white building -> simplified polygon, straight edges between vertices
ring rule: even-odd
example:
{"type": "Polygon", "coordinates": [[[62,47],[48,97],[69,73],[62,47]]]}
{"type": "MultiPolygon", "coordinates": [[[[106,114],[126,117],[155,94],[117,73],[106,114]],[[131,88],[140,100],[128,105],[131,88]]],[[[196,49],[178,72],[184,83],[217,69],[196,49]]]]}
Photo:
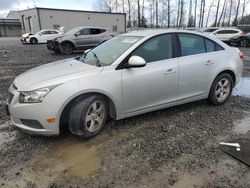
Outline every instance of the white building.
{"type": "Polygon", "coordinates": [[[118,34],[126,32],[126,13],[116,13],[102,12],[90,11],[72,10],[64,9],[42,8],[37,7],[29,9],[20,11],[10,11],[7,17],[12,18],[19,19],[21,23],[22,29],[22,33],[30,32],[33,33],[43,29],[57,29],[60,27],[65,27],[65,32],[75,27],[82,26],[93,26],[104,27],[106,28],[115,34],[118,34]]]}
{"type": "Polygon", "coordinates": [[[7,37],[20,36],[21,32],[21,24],[19,20],[19,19],[2,18],[0,18],[0,37],[7,37]]]}

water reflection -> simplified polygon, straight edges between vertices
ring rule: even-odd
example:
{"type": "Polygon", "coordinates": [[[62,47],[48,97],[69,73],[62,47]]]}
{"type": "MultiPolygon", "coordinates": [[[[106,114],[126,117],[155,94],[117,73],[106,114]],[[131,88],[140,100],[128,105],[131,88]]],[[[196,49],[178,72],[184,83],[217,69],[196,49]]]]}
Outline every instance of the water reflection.
{"type": "Polygon", "coordinates": [[[235,96],[239,96],[250,97],[250,78],[248,77],[243,77],[239,83],[234,89],[232,94],[235,96]]]}

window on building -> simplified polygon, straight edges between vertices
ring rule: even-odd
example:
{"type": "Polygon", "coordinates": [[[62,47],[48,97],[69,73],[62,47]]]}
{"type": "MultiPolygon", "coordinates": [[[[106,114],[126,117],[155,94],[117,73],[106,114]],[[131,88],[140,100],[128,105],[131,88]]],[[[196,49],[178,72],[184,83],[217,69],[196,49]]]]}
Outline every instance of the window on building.
{"type": "Polygon", "coordinates": [[[117,30],[117,25],[116,25],[112,27],[112,31],[115,32],[117,32],[118,28],[117,30]]]}
{"type": "Polygon", "coordinates": [[[53,27],[56,31],[57,30],[61,27],[59,24],[54,24],[53,27]]]}

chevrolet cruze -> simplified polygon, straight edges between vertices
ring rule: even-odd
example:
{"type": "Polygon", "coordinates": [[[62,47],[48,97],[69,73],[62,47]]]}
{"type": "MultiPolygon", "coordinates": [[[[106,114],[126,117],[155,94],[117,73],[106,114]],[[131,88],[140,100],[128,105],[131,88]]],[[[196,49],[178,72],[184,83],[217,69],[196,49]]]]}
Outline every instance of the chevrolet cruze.
{"type": "Polygon", "coordinates": [[[30,70],[18,76],[10,87],[7,105],[7,110],[10,114],[13,124],[28,133],[44,135],[58,135],[64,126],[68,126],[71,133],[86,138],[92,137],[99,133],[108,118],[116,120],[172,106],[207,98],[212,104],[220,105],[226,102],[231,95],[232,89],[241,79],[243,65],[242,61],[243,55],[238,49],[230,47],[215,38],[195,32],[177,30],[143,30],[119,35],[91,50],[85,51],[82,57],[73,58],[46,64],[30,70]]]}

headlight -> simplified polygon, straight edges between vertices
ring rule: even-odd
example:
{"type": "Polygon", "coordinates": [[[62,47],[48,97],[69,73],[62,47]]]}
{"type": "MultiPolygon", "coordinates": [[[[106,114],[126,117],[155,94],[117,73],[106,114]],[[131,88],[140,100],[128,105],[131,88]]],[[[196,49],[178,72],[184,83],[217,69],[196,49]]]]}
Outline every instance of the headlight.
{"type": "Polygon", "coordinates": [[[47,94],[53,89],[59,85],[55,85],[57,86],[47,87],[49,88],[43,88],[32,91],[24,91],[20,92],[19,99],[19,103],[38,103],[42,102],[42,101],[47,94]]]}
{"type": "Polygon", "coordinates": [[[63,38],[61,37],[57,37],[59,38],[55,38],[55,41],[58,41],[63,38]]]}

